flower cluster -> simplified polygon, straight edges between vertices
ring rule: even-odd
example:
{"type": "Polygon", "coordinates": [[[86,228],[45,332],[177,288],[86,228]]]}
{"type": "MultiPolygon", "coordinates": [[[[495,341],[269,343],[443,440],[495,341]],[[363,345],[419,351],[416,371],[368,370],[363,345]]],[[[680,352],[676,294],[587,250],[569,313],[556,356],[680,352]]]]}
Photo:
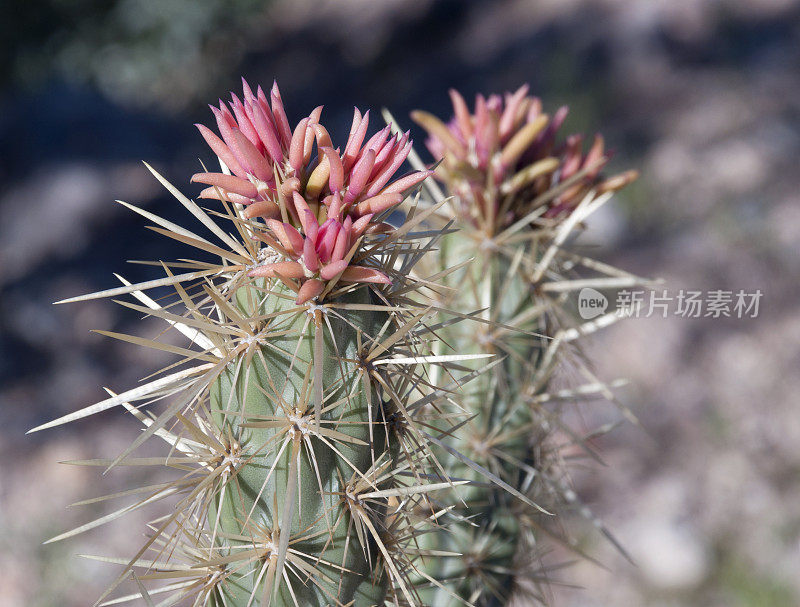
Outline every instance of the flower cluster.
{"type": "Polygon", "coordinates": [[[343,151],[334,147],[329,132],[320,122],[322,107],[317,107],[291,130],[277,84],[273,85],[269,101],[260,86],[256,92],[243,80],[243,101],[233,93],[229,105],[220,100],[219,107],[210,107],[217,121],[219,136],[203,125],[196,125],[204,138],[228,171],[198,173],[191,180],[211,186],[200,192],[200,197],[224,200],[245,205],[244,216],[250,219],[262,218],[267,231],[255,234],[287,260],[268,264],[252,269],[251,276],[275,276],[298,293],[298,304],[320,296],[329,281],[389,283],[388,277],[377,269],[349,265],[362,235],[391,231],[391,226],[380,221],[382,214],[401,202],[406,191],[420,183],[432,171],[420,171],[392,180],[412,149],[408,133],[392,135],[389,125],[367,139],[369,112],[362,115],[356,108],[348,139],[343,151]]]}
{"type": "Polygon", "coordinates": [[[444,182],[462,204],[462,210],[472,223],[490,236],[509,224],[544,205],[543,217],[558,217],[568,214],[591,188],[606,191],[619,189],[637,177],[633,170],[605,180],[599,173],[607,161],[603,138],[598,134],[587,152],[583,153],[584,139],[581,135],[570,135],[563,144],[558,142],[557,135],[568,113],[568,108],[562,106],[551,118],[542,112],[541,100],[528,95],[529,86],[525,85],[513,93],[476,97],[474,113],[470,111],[463,97],[455,90],[450,91],[455,116],[446,124],[428,112],[416,111],[411,117],[428,132],[427,147],[434,157],[442,160],[436,172],[437,178],[444,182]],[[546,194],[563,185],[562,191],[553,197],[546,194]]]}
{"type": "Polygon", "coordinates": [[[336,279],[346,282],[379,283],[387,284],[391,282],[383,272],[374,268],[349,265],[359,239],[366,230],[373,215],[368,213],[354,222],[348,215],[343,222],[331,217],[319,225],[317,217],[306,208],[301,215],[303,234],[290,224],[267,218],[266,222],[277,242],[267,233],[258,235],[289,260],[265,264],[249,272],[251,276],[277,277],[290,287],[297,289],[297,303],[303,303],[322,294],[328,281],[336,279]]]}

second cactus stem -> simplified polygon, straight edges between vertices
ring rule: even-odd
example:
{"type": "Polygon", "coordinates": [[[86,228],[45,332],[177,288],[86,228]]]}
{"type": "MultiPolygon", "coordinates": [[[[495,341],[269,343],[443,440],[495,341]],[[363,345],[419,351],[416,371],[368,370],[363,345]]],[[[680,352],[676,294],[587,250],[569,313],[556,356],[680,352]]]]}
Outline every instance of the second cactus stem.
{"type": "MultiPolygon", "coordinates": [[[[551,117],[543,112],[540,100],[528,95],[528,86],[504,95],[477,95],[473,111],[458,92],[450,90],[455,115],[446,123],[426,112],[413,112],[413,119],[428,132],[427,148],[439,162],[434,175],[451,197],[442,224],[452,216],[457,232],[444,237],[439,257],[442,269],[473,258],[462,271],[447,276],[443,282],[454,289],[445,306],[476,318],[478,326],[453,325],[444,337],[459,352],[485,352],[503,360],[466,390],[461,401],[471,417],[458,437],[459,451],[469,456],[470,464],[457,457],[447,459],[450,476],[476,481],[457,490],[462,505],[452,512],[457,517],[472,517],[470,526],[457,525],[436,535],[429,543],[464,556],[434,561],[430,566],[448,585],[431,592],[432,605],[456,604],[455,596],[471,604],[489,607],[505,605],[512,593],[524,596],[524,583],[531,580],[527,600],[545,602],[546,584],[546,566],[539,567],[536,562],[544,534],[569,544],[550,520],[554,519],[537,505],[556,511],[577,498],[564,481],[557,441],[553,439],[561,414],[544,406],[544,394],[565,353],[561,345],[566,327],[581,335],[580,321],[569,312],[569,273],[565,270],[584,264],[584,259],[563,249],[568,236],[579,228],[578,219],[636,176],[631,172],[606,179],[599,174],[607,160],[602,137],[597,136],[585,155],[581,135],[571,135],[561,142],[557,136],[568,111],[562,107],[551,117]],[[477,463],[510,487],[481,483],[470,463],[477,463]],[[529,499],[515,499],[515,492],[529,499]]],[[[586,266],[599,266],[586,259],[586,266]]]]}

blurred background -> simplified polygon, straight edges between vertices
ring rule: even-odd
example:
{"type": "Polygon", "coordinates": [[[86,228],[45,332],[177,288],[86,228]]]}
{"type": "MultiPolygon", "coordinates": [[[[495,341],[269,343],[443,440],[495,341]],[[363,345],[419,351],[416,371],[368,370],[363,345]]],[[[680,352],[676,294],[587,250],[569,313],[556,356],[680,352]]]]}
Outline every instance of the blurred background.
{"type": "MultiPolygon", "coordinates": [[[[124,263],[128,259],[174,259],[186,251],[145,229],[142,220],[113,201],[120,198],[182,223],[192,219],[155,184],[141,163],[144,158],[191,196],[200,191],[187,180],[210,155],[192,123],[212,121],[206,104],[240,87],[239,76],[267,86],[277,77],[292,122],[323,102],[325,121],[340,139],[346,135],[353,107],[390,107],[400,122],[410,126],[407,112],[418,107],[449,116],[449,86],[466,94],[500,92],[528,82],[550,112],[563,103],[572,107],[566,130],[601,131],[616,152],[610,170],[639,169],[643,177],[620,194],[591,227],[596,256],[641,275],[664,278],[668,289],[763,291],[757,319],[639,318],[620,323],[595,337],[590,349],[602,378],[631,380],[621,397],[642,422],[623,426],[597,442],[607,465],[574,472],[578,491],[630,552],[638,566],[629,565],[609,545],[584,527],[584,545],[607,569],[584,563],[558,573],[559,578],[581,588],[556,588],[553,605],[567,607],[791,607],[800,605],[800,377],[800,249],[796,233],[800,224],[800,3],[796,0],[410,0],[204,0],[7,0],[0,5],[0,490],[0,602],[7,607],[90,605],[116,574],[115,567],[78,559],[77,553],[127,555],[141,540],[128,524],[105,526],[67,542],[42,546],[45,539],[109,511],[101,506],[65,507],[69,502],[125,488],[130,476],[55,464],[60,460],[109,456],[137,434],[136,425],[115,412],[63,428],[25,437],[28,428],[103,398],[102,385],[124,390],[169,359],[92,334],[91,328],[155,336],[162,327],[104,300],[69,306],[51,306],[56,299],[115,286],[115,271],[134,281],[156,277],[153,269],[124,263]]],[[[589,402],[576,422],[590,427],[620,418],[613,407],[589,402]]]]}

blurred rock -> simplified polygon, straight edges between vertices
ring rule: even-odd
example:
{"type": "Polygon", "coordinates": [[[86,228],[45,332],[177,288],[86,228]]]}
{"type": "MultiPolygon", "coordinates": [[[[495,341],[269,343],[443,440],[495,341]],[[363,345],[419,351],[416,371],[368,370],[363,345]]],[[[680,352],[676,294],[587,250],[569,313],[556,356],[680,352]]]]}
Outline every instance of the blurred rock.
{"type": "Polygon", "coordinates": [[[114,199],[146,201],[157,192],[155,181],[144,171],[139,163],[103,168],[85,163],[66,163],[40,167],[25,181],[18,184],[0,198],[0,263],[4,269],[0,276],[0,287],[21,277],[43,262],[57,262],[76,254],[88,245],[94,230],[100,229],[110,216],[120,211],[119,205],[110,204],[114,199]]]}

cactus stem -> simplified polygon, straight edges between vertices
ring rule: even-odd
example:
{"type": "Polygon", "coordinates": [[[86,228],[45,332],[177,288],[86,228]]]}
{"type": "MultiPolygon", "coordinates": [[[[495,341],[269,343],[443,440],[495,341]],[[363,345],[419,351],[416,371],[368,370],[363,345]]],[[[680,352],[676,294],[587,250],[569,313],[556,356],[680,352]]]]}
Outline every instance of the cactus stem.
{"type": "Polygon", "coordinates": [[[321,419],[322,400],[323,390],[323,367],[324,363],[323,348],[322,309],[318,306],[313,310],[314,330],[314,417],[317,430],[319,430],[321,419]]]}

